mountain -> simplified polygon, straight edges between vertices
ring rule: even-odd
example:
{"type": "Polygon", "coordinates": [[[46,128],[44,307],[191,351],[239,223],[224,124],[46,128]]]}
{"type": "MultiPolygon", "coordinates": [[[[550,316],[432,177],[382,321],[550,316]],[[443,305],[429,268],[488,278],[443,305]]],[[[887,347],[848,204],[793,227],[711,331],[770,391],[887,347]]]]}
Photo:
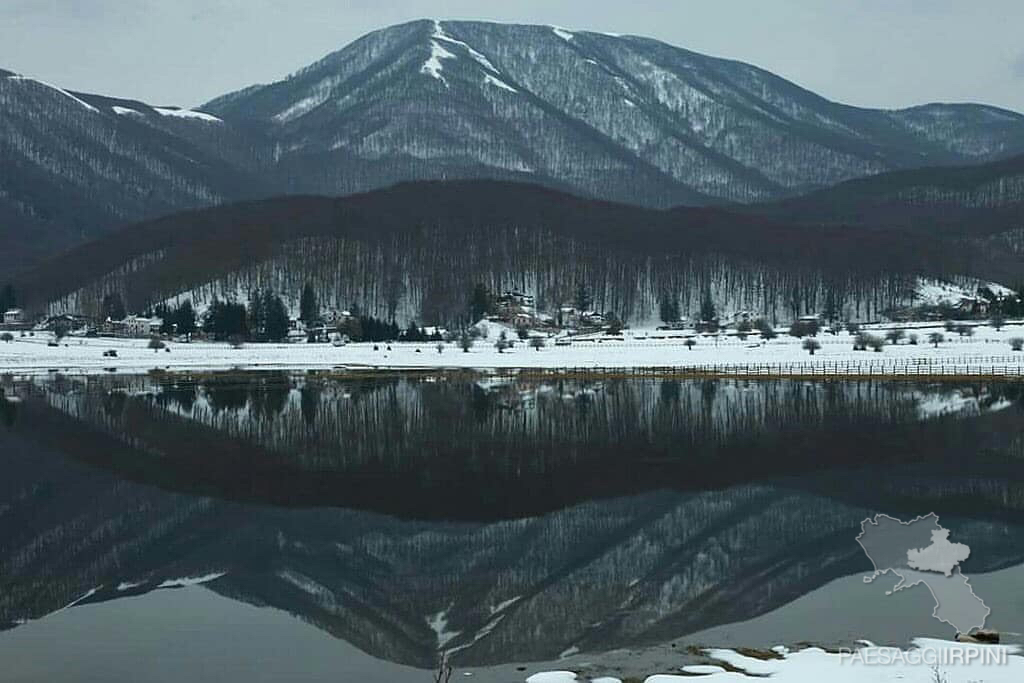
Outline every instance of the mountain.
{"type": "Polygon", "coordinates": [[[918,234],[922,240],[944,240],[973,255],[967,269],[984,273],[987,278],[1018,283],[1024,274],[1020,267],[1024,261],[1024,154],[1015,157],[979,165],[903,170],[852,180],[802,196],[772,203],[746,206],[742,211],[776,221],[816,228],[820,226],[847,227],[876,230],[896,230],[918,234]]]}
{"type": "Polygon", "coordinates": [[[836,104],[754,66],[702,55],[644,38],[569,31],[552,27],[422,20],[375,31],[278,83],[255,86],[212,100],[197,112],[75,92],[2,70],[0,78],[0,270],[17,269],[113,228],[184,209],[283,194],[349,194],[416,179],[472,179],[523,180],[582,195],[656,207],[768,201],[891,169],[985,162],[1024,152],[1024,116],[990,106],[933,104],[889,112],[836,104]]]}
{"type": "Polygon", "coordinates": [[[933,167],[890,172],[844,182],[832,187],[775,203],[751,205],[745,208],[749,213],[787,222],[908,229],[950,233],[979,234],[1024,226],[1024,154],[1006,159],[977,165],[937,168],[933,167]]]}
{"type": "Polygon", "coordinates": [[[723,316],[739,310],[781,319],[822,311],[827,300],[849,319],[873,318],[888,309],[912,304],[917,274],[944,277],[975,274],[963,270],[968,254],[939,240],[924,241],[898,231],[853,231],[840,228],[813,230],[713,208],[648,209],[581,198],[532,185],[491,181],[416,182],[343,198],[287,197],[186,212],[120,230],[76,249],[33,270],[16,282],[34,311],[98,313],[104,296],[117,291],[135,312],[162,301],[189,299],[202,310],[214,299],[247,301],[251,292],[263,288],[280,293],[294,310],[305,282],[313,283],[319,299],[327,309],[341,310],[353,307],[383,319],[448,324],[463,322],[470,290],[479,282],[498,292],[514,288],[533,293],[540,311],[556,313],[582,285],[592,291],[595,308],[635,323],[657,320],[660,300],[674,296],[686,315],[697,315],[702,297],[710,295],[723,316]]]}
{"type": "Polygon", "coordinates": [[[469,22],[417,21],[372,33],[276,84],[252,87],[211,101],[203,107],[228,120],[258,121],[271,131],[281,150],[279,164],[300,178],[317,168],[316,184],[302,189],[325,193],[366,189],[366,173],[377,174],[376,183],[414,178],[519,176],[586,195],[657,206],[727,200],[745,202],[782,196],[893,168],[986,160],[1024,150],[1024,116],[988,106],[935,104],[899,111],[861,109],[833,103],[763,70],[739,62],[709,57],[644,38],[569,31],[551,27],[469,22]]]}
{"type": "Polygon", "coordinates": [[[246,172],[246,165],[217,149],[220,144],[239,145],[236,135],[212,116],[170,108],[156,108],[137,102],[80,94],[7,72],[0,73],[0,227],[0,269],[55,252],[123,225],[179,210],[267,194],[262,180],[246,172]]]}

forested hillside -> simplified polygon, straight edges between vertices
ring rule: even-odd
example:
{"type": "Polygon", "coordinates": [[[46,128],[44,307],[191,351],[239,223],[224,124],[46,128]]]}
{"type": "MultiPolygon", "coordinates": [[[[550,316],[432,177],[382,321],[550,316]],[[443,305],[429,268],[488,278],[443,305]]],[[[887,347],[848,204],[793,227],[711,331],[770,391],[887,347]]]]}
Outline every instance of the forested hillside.
{"type": "Polygon", "coordinates": [[[354,308],[386,320],[446,323],[464,322],[473,285],[481,283],[496,292],[514,288],[533,294],[541,311],[554,311],[570,302],[581,285],[592,293],[593,308],[635,323],[657,319],[659,303],[667,297],[678,299],[683,315],[697,315],[702,298],[710,297],[722,315],[741,310],[782,320],[827,309],[848,319],[863,319],[911,302],[917,275],[971,276],[971,254],[939,240],[924,240],[896,231],[853,231],[841,228],[806,229],[715,209],[654,210],[588,200],[534,186],[486,181],[455,183],[414,183],[341,199],[298,197],[253,202],[180,214],[129,228],[84,246],[32,272],[18,283],[33,308],[98,314],[104,296],[115,291],[136,311],[160,302],[190,300],[200,309],[216,299],[245,301],[254,290],[277,291],[296,312],[304,283],[311,282],[322,305],[338,310],[354,308]]]}
{"type": "Polygon", "coordinates": [[[211,117],[189,116],[178,110],[153,108],[143,104],[72,93],[39,81],[0,71],[0,270],[13,269],[128,224],[184,209],[272,194],[263,182],[247,172],[253,163],[221,152],[239,144],[236,136],[211,117]]]}

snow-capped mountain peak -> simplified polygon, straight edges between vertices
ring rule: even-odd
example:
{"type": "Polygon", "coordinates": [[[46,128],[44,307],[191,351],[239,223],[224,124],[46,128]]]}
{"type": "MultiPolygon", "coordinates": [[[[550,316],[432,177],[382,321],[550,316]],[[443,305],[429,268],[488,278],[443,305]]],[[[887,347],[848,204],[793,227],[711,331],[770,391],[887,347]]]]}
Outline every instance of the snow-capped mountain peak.
{"type": "Polygon", "coordinates": [[[302,165],[306,156],[343,152],[346,162],[365,160],[395,179],[462,175],[504,177],[520,168],[534,168],[536,179],[591,195],[656,204],[765,200],[895,168],[985,159],[1024,150],[1024,117],[1010,112],[995,125],[973,105],[943,106],[918,112],[861,109],[831,102],[752,65],[702,55],[646,38],[570,30],[559,27],[429,19],[411,22],[373,32],[284,80],[216,99],[205,108],[222,118],[262,121],[279,127],[274,133],[293,163],[302,165]]]}

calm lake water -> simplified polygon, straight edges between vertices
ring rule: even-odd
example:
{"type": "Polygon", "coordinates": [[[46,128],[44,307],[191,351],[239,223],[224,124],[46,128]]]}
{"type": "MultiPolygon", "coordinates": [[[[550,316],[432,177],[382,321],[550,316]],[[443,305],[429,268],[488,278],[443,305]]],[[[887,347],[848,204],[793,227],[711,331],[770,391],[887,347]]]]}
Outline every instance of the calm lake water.
{"type": "Polygon", "coordinates": [[[0,666],[3,681],[427,681],[441,650],[476,680],[521,681],[542,662],[615,660],[614,650],[665,653],[688,644],[761,646],[800,640],[839,645],[860,637],[899,644],[916,635],[953,636],[950,628],[930,618],[931,602],[923,589],[885,598],[882,585],[860,582],[872,567],[855,541],[861,520],[878,511],[907,519],[933,511],[973,553],[962,568],[992,610],[989,625],[1012,633],[1024,629],[1024,386],[1015,383],[919,384],[902,381],[730,381],[506,379],[461,373],[355,378],[269,373],[209,375],[4,378],[0,414],[0,666]]]}

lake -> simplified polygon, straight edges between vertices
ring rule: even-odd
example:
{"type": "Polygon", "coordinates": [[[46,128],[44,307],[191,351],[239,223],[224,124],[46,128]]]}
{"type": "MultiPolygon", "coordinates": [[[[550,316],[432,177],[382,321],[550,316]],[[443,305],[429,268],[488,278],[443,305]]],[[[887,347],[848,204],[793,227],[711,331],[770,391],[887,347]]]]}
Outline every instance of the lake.
{"type": "Polygon", "coordinates": [[[440,652],[474,680],[514,681],[558,661],[629,673],[670,667],[688,645],[848,644],[860,637],[904,646],[912,635],[953,636],[951,628],[933,619],[926,590],[884,596],[882,585],[861,582],[872,566],[855,540],[862,520],[879,511],[907,520],[932,511],[972,553],[962,569],[992,611],[989,627],[1024,633],[1024,384],[1009,382],[972,382],[614,379],[438,372],[374,375],[251,373],[4,377],[0,421],[0,657],[7,681],[429,681],[440,652]]]}

